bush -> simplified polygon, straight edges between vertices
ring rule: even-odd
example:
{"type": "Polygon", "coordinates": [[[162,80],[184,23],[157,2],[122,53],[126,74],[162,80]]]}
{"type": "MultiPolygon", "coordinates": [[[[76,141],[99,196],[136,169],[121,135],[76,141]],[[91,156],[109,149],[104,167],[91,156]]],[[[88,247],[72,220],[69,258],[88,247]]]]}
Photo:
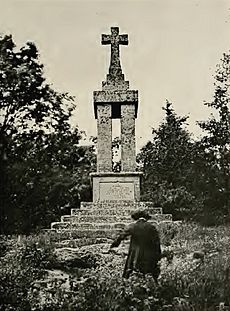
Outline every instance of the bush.
{"type": "MultiPolygon", "coordinates": [[[[5,256],[1,258],[0,267],[0,298],[1,296],[0,310],[31,310],[31,304],[28,298],[28,292],[31,287],[33,287],[34,282],[43,278],[46,273],[45,268],[51,267],[55,259],[52,251],[49,247],[41,249],[38,248],[35,242],[29,240],[24,243],[18,243],[14,240],[14,247],[9,250],[5,256]]],[[[6,243],[12,243],[12,240],[6,243]]]]}
{"type": "Polygon", "coordinates": [[[226,226],[207,228],[183,222],[176,230],[176,234],[171,240],[167,248],[163,247],[164,252],[173,252],[174,258],[169,261],[164,257],[161,262],[161,274],[157,286],[151,276],[134,273],[128,280],[121,277],[125,261],[125,257],[122,252],[112,253],[103,253],[99,245],[92,247],[85,246],[83,251],[79,250],[79,254],[88,254],[90,259],[97,258],[97,263],[89,268],[80,269],[80,274],[70,268],[63,279],[47,277],[45,268],[55,266],[55,256],[53,257],[52,246],[48,244],[47,249],[42,249],[38,237],[34,246],[34,239],[27,239],[20,247],[4,256],[0,268],[0,294],[2,299],[0,310],[7,310],[70,311],[164,311],[214,311],[221,304],[229,305],[230,279],[230,252],[229,248],[230,236],[230,228],[226,226]],[[202,256],[194,256],[194,254],[202,254],[202,256]]]}

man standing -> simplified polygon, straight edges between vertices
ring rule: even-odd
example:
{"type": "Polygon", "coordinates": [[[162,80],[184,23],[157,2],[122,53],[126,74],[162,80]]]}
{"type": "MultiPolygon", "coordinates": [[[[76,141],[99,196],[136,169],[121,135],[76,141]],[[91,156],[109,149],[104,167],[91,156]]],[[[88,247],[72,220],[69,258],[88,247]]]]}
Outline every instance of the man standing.
{"type": "Polygon", "coordinates": [[[124,270],[123,277],[128,278],[132,271],[136,271],[140,272],[144,274],[150,273],[153,277],[156,282],[160,273],[160,269],[158,263],[161,258],[161,253],[160,240],[158,232],[154,225],[153,225],[147,221],[151,218],[149,214],[145,211],[140,210],[135,212],[131,216],[136,222],[131,224],[115,239],[110,248],[117,247],[127,236],[131,236],[130,242],[129,251],[124,270]]]}

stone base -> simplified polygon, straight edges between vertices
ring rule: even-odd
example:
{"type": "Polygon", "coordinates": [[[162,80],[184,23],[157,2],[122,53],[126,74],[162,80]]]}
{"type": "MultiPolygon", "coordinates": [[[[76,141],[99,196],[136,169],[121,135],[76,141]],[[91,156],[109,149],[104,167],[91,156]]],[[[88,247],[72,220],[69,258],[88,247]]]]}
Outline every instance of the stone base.
{"type": "Polygon", "coordinates": [[[113,238],[123,229],[132,222],[131,214],[138,209],[146,209],[151,216],[151,222],[158,226],[172,222],[172,214],[163,214],[161,208],[154,206],[152,202],[115,201],[108,201],[97,203],[87,202],[82,202],[80,209],[71,209],[71,215],[65,215],[61,217],[61,222],[55,222],[51,224],[51,229],[56,231],[58,234],[69,235],[73,238],[80,238],[84,237],[89,238],[113,238]]]}
{"type": "MultiPolygon", "coordinates": [[[[119,229],[113,229],[101,230],[97,228],[93,229],[80,229],[76,230],[70,229],[53,229],[43,230],[47,240],[47,238],[58,247],[79,247],[82,245],[86,245],[99,244],[104,243],[111,244],[112,242],[119,232],[119,229]]],[[[173,239],[175,235],[179,232],[181,223],[180,221],[164,221],[162,222],[154,223],[158,230],[159,231],[162,245],[170,245],[171,240],[173,239]]]]}
{"type": "Polygon", "coordinates": [[[140,176],[143,174],[140,172],[121,172],[117,173],[113,172],[107,172],[109,173],[104,172],[98,173],[91,173],[91,175],[93,186],[93,202],[118,201],[118,202],[125,201],[140,201],[140,176]]]}

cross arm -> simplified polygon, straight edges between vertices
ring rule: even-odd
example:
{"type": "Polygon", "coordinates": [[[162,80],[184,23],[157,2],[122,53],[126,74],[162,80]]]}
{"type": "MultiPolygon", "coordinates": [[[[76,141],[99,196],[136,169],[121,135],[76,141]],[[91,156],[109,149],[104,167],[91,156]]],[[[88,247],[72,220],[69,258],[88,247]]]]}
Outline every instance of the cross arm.
{"type": "Polygon", "coordinates": [[[103,45],[110,44],[111,44],[111,35],[102,34],[102,37],[101,42],[103,45]]]}
{"type": "Polygon", "coordinates": [[[124,34],[125,35],[119,35],[119,44],[126,45],[128,45],[128,35],[124,34]]]}

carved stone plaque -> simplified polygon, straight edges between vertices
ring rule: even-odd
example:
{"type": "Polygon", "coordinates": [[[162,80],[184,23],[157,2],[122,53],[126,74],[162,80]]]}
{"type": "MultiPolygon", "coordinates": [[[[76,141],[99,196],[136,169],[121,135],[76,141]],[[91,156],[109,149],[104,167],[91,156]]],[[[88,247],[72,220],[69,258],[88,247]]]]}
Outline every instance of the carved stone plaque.
{"type": "Polygon", "coordinates": [[[100,201],[113,201],[113,200],[117,201],[128,200],[126,201],[132,200],[133,202],[135,197],[134,194],[134,184],[130,182],[121,182],[117,183],[109,182],[100,182],[100,201]]]}

